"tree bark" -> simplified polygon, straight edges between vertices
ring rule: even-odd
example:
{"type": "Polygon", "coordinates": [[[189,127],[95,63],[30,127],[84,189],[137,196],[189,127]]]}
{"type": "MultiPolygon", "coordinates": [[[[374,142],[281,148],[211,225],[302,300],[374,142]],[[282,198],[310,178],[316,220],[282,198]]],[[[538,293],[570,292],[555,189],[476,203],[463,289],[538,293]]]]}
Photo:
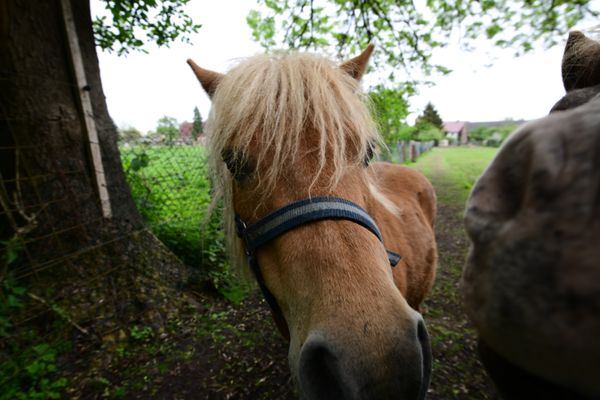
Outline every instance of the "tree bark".
{"type": "MultiPolygon", "coordinates": [[[[5,194],[13,204],[13,210],[20,208],[29,216],[36,215],[38,225],[34,233],[42,235],[81,226],[72,230],[70,237],[79,246],[82,241],[91,240],[103,223],[99,200],[94,183],[94,173],[89,154],[77,94],[79,89],[75,84],[59,1],[32,2],[23,0],[0,0],[2,12],[0,34],[0,88],[1,98],[0,119],[1,173],[7,189],[5,194]],[[22,204],[14,204],[14,195],[22,195],[22,204]]],[[[73,12],[101,147],[108,189],[114,211],[114,223],[128,225],[130,229],[141,228],[142,221],[130,194],[121,165],[117,142],[117,131],[108,113],[102,88],[88,2],[72,1],[73,12]]],[[[6,224],[8,215],[3,215],[6,224]]],[[[12,214],[18,216],[18,210],[12,214]]]]}
{"type": "Polygon", "coordinates": [[[78,98],[79,87],[75,83],[60,1],[0,0],[0,240],[18,239],[20,246],[0,245],[0,256],[14,252],[18,260],[9,262],[0,257],[0,284],[9,274],[28,290],[30,303],[10,316],[15,328],[35,320],[37,329],[44,334],[55,327],[50,323],[56,318],[76,325],[100,338],[145,316],[156,323],[177,304],[175,285],[185,280],[186,267],[146,230],[133,200],[122,168],[117,142],[117,131],[108,113],[102,88],[88,1],[71,0],[72,8],[93,108],[113,215],[111,219],[103,218],[78,98]]]}

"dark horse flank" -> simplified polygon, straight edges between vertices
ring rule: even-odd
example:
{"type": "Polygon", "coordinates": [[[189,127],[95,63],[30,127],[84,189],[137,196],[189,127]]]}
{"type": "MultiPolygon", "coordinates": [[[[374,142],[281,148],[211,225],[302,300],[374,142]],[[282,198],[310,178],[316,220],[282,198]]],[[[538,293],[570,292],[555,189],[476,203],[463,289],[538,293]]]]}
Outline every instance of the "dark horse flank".
{"type": "Polygon", "coordinates": [[[212,101],[212,108],[206,128],[210,135],[209,156],[217,193],[222,197],[232,264],[247,270],[251,268],[272,309],[275,320],[283,335],[289,338],[289,365],[303,397],[316,400],[327,399],[369,400],[397,398],[418,400],[425,398],[430,378],[431,360],[429,341],[419,306],[433,283],[437,258],[433,227],[435,212],[435,194],[429,182],[416,171],[402,166],[368,161],[379,138],[359,84],[373,49],[371,44],[361,55],[340,65],[315,55],[296,53],[279,53],[248,58],[224,75],[201,68],[189,59],[189,64],[212,101]]]}
{"type": "Polygon", "coordinates": [[[600,399],[600,44],[579,32],[571,32],[563,56],[562,72],[566,95],[554,105],[549,116],[526,125],[512,135],[474,187],[467,206],[465,222],[472,245],[463,276],[463,290],[467,311],[479,334],[481,359],[505,399],[600,399]]]}

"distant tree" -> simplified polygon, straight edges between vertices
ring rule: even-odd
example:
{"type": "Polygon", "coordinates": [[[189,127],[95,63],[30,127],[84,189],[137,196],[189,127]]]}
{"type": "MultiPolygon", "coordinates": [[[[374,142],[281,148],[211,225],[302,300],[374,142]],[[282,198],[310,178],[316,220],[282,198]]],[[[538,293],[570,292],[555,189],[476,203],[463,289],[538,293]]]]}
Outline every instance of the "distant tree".
{"type": "Polygon", "coordinates": [[[119,129],[118,134],[119,132],[119,139],[120,141],[128,143],[137,141],[141,139],[142,135],[140,131],[133,127],[125,127],[127,128],[119,129]]]}
{"type": "Polygon", "coordinates": [[[191,134],[192,134],[192,138],[195,140],[202,134],[203,130],[203,124],[201,115],[199,110],[196,106],[194,109],[194,116],[192,129],[191,134]]]}
{"type": "Polygon", "coordinates": [[[518,124],[508,124],[510,125],[506,125],[499,127],[498,127],[497,131],[503,141],[509,136],[518,128],[518,124]]]}
{"type": "Polygon", "coordinates": [[[403,129],[406,125],[405,121],[409,111],[409,105],[407,100],[408,94],[408,90],[399,88],[391,89],[378,85],[369,94],[373,110],[374,118],[383,137],[386,144],[391,146],[396,144],[402,134],[407,132],[403,129]]]}
{"type": "Polygon", "coordinates": [[[431,102],[428,102],[422,114],[417,118],[416,125],[423,123],[428,123],[436,127],[441,130],[443,130],[443,121],[439,114],[431,102]]]}
{"type": "Polygon", "coordinates": [[[402,125],[398,131],[397,137],[399,141],[402,141],[409,140],[413,139],[418,129],[414,126],[412,126],[405,124],[403,125],[402,125]]]}
{"type": "Polygon", "coordinates": [[[469,139],[473,140],[480,141],[484,140],[488,138],[492,135],[490,128],[486,127],[478,127],[469,131],[469,139]]]}
{"type": "Polygon", "coordinates": [[[413,140],[424,141],[430,141],[432,140],[437,141],[443,139],[445,135],[443,131],[438,127],[429,122],[421,120],[415,127],[415,131],[413,135],[413,140]]]}
{"type": "Polygon", "coordinates": [[[157,136],[161,137],[165,139],[167,143],[172,144],[179,134],[179,125],[176,119],[168,116],[164,116],[158,120],[157,125],[156,132],[157,136]]]}

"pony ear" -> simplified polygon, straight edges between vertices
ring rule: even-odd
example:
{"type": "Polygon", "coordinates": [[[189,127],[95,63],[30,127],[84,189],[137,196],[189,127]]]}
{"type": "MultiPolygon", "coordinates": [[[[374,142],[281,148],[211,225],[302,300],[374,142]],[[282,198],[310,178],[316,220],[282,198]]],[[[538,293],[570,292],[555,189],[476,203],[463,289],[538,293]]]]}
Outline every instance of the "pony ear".
{"type": "Polygon", "coordinates": [[[224,75],[210,70],[204,69],[199,66],[192,60],[188,58],[187,63],[189,64],[197,78],[200,82],[202,86],[211,99],[220,81],[224,75]]]}
{"type": "Polygon", "coordinates": [[[356,80],[360,80],[365,72],[367,68],[369,60],[375,47],[373,43],[370,43],[360,55],[345,62],[340,65],[340,68],[346,72],[356,80]]]}
{"type": "Polygon", "coordinates": [[[562,60],[562,76],[564,86],[567,92],[600,84],[600,43],[585,36],[582,32],[577,31],[573,31],[569,33],[562,60]]]}

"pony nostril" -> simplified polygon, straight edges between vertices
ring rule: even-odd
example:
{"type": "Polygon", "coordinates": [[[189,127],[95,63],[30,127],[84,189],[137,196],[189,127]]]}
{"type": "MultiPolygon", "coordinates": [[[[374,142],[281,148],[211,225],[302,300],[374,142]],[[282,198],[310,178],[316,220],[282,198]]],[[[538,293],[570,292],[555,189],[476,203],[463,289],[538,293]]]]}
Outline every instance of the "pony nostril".
{"type": "Polygon", "coordinates": [[[345,387],[341,374],[338,358],[326,342],[320,338],[312,338],[307,341],[303,347],[300,358],[300,369],[299,373],[300,383],[306,392],[307,398],[312,399],[343,399],[348,398],[343,388],[345,387]]]}
{"type": "Polygon", "coordinates": [[[423,319],[420,316],[417,325],[417,337],[421,347],[422,357],[422,371],[421,388],[419,398],[421,399],[425,399],[426,395],[430,382],[432,366],[432,361],[431,348],[429,336],[423,319]]]}
{"type": "Polygon", "coordinates": [[[321,336],[313,335],[305,342],[300,353],[298,375],[300,387],[306,399],[314,400],[321,399],[377,399],[400,398],[414,400],[425,400],[431,377],[432,362],[430,340],[425,324],[421,316],[415,312],[409,324],[405,325],[386,352],[383,359],[364,357],[364,348],[338,350],[333,346],[337,342],[328,342],[321,336]],[[374,365],[381,365],[381,368],[373,369],[374,365]],[[357,354],[356,350],[363,352],[357,354]]]}

